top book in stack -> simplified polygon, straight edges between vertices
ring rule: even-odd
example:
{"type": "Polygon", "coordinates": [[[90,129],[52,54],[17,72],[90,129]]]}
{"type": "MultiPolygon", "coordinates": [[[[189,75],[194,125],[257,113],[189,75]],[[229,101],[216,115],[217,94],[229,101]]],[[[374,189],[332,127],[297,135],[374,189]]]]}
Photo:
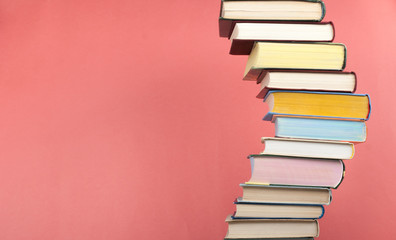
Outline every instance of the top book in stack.
{"type": "Polygon", "coordinates": [[[240,0],[222,0],[219,22],[219,29],[220,37],[230,37],[232,29],[237,22],[246,22],[283,21],[296,21],[319,22],[324,18],[325,12],[325,7],[323,2],[319,0],[262,0],[258,1],[240,0]]]}

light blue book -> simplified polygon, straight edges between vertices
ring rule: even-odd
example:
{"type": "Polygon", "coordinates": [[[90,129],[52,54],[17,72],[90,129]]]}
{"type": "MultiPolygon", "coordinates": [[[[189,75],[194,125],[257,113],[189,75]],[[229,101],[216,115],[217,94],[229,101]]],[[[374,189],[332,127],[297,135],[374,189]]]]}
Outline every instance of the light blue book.
{"type": "Polygon", "coordinates": [[[283,117],[277,116],[274,121],[275,125],[275,137],[282,137],[297,138],[310,139],[333,140],[341,141],[362,142],[366,141],[366,125],[364,121],[350,121],[331,119],[300,118],[298,117],[283,117]]]}

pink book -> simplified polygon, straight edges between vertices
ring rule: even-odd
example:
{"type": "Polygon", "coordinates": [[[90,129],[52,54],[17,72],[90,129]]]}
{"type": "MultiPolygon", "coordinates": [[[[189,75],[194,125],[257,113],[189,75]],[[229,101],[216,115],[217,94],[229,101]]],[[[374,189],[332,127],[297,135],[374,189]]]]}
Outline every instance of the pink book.
{"type": "Polygon", "coordinates": [[[251,178],[246,184],[275,185],[307,186],[313,187],[324,187],[337,188],[343,180],[344,172],[345,169],[342,160],[309,158],[291,157],[278,156],[261,154],[262,155],[250,155],[249,158],[251,162],[251,166],[252,174],[251,178]]]}

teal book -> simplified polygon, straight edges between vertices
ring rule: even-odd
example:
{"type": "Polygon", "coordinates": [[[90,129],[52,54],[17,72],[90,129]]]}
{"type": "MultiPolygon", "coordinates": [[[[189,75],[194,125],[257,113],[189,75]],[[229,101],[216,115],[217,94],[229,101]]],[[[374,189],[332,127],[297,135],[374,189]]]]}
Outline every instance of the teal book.
{"type": "Polygon", "coordinates": [[[278,137],[310,139],[344,141],[353,142],[364,142],[366,139],[366,123],[363,121],[351,121],[332,119],[305,118],[293,117],[287,117],[279,116],[274,119],[275,127],[275,136],[278,137]]]}

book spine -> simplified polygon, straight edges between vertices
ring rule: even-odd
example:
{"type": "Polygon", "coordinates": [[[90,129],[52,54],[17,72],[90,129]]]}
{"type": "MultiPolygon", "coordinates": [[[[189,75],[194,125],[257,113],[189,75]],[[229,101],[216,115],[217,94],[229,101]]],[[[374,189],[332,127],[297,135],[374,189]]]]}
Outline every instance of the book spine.
{"type": "Polygon", "coordinates": [[[322,209],[322,214],[317,218],[320,219],[324,216],[325,212],[325,208],[321,205],[320,205],[322,209]]]}
{"type": "Polygon", "coordinates": [[[330,21],[329,24],[331,24],[333,32],[333,37],[330,42],[333,42],[335,38],[335,28],[334,23],[330,21]]]}
{"type": "Polygon", "coordinates": [[[353,92],[355,92],[357,88],[357,82],[358,84],[357,77],[357,76],[355,72],[351,72],[354,76],[355,79],[355,83],[354,87],[353,92]]]}
{"type": "Polygon", "coordinates": [[[369,110],[368,111],[367,118],[364,120],[369,120],[371,113],[371,107],[372,109],[371,104],[371,100],[369,95],[367,94],[366,94],[368,98],[368,106],[369,110]]]}
{"type": "Polygon", "coordinates": [[[347,54],[347,50],[346,45],[342,44],[344,47],[344,61],[342,66],[340,70],[340,71],[344,70],[346,66],[347,54]]]}
{"type": "Polygon", "coordinates": [[[332,192],[330,188],[328,188],[329,194],[329,200],[327,204],[325,205],[329,205],[332,201],[333,197],[332,192]]]}
{"type": "Polygon", "coordinates": [[[315,220],[317,229],[317,234],[313,237],[318,237],[320,232],[319,224],[317,220],[315,220]]]}
{"type": "MultiPolygon", "coordinates": [[[[326,8],[324,2],[321,0],[317,1],[320,2],[320,3],[322,7],[322,15],[320,19],[319,18],[319,22],[323,20],[325,16],[326,12],[326,8]]],[[[333,28],[334,30],[334,27],[333,28]]]]}
{"type": "Polygon", "coordinates": [[[354,144],[351,144],[351,146],[352,150],[351,148],[352,151],[350,159],[352,159],[354,156],[355,152],[355,148],[354,144]]]}
{"type": "Polygon", "coordinates": [[[341,160],[340,160],[342,164],[343,168],[343,172],[342,177],[339,183],[335,186],[332,188],[337,189],[339,187],[344,179],[345,175],[345,165],[343,161],[341,160]]]}

